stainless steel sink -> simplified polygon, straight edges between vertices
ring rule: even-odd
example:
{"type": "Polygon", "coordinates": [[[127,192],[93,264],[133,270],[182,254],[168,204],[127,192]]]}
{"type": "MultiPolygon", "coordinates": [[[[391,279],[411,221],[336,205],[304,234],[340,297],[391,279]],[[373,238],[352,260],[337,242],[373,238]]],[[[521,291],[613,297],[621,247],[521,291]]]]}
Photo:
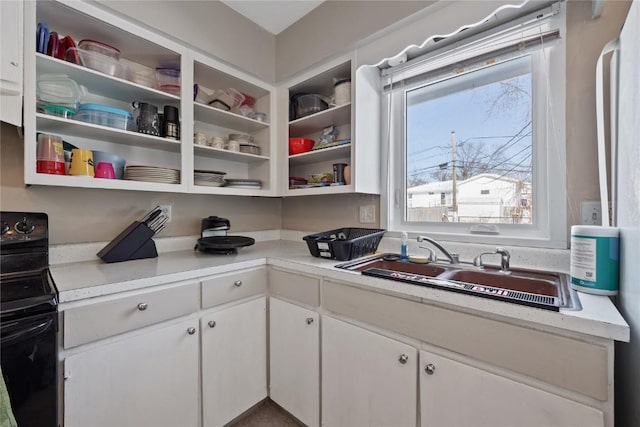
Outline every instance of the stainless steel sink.
{"type": "Polygon", "coordinates": [[[562,309],[580,310],[581,308],[576,292],[569,287],[569,276],[563,273],[538,271],[523,269],[511,269],[508,275],[496,268],[487,266],[480,268],[464,264],[444,264],[436,263],[420,264],[400,260],[397,254],[383,254],[343,263],[336,267],[360,272],[364,275],[372,276],[416,285],[434,287],[489,298],[556,311],[562,309]]]}

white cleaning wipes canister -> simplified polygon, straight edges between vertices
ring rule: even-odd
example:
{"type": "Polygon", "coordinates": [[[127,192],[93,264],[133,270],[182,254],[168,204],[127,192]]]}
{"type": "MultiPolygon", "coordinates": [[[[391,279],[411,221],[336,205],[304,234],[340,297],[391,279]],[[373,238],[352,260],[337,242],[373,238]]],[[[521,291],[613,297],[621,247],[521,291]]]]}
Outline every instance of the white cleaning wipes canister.
{"type": "Polygon", "coordinates": [[[618,293],[619,270],[619,228],[613,227],[591,226],[577,225],[571,227],[571,251],[570,272],[572,288],[583,292],[602,295],[614,295],[618,293]]]}

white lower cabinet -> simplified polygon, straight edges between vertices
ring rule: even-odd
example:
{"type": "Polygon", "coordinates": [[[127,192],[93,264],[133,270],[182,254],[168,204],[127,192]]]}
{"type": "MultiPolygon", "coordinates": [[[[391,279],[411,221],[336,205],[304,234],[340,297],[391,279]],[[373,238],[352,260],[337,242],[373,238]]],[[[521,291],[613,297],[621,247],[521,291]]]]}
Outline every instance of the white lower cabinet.
{"type": "Polygon", "coordinates": [[[420,392],[421,426],[449,427],[531,427],[548,426],[561,427],[565,426],[600,427],[604,425],[603,413],[596,409],[565,398],[451,359],[421,350],[420,355],[420,392]]]}
{"type": "Polygon", "coordinates": [[[202,388],[203,426],[222,426],[241,414],[252,406],[267,397],[266,318],[266,297],[259,298],[204,315],[201,319],[202,339],[202,388]]]}
{"type": "Polygon", "coordinates": [[[65,389],[64,418],[64,427],[114,427],[124,427],[197,426],[199,422],[198,364],[199,346],[196,321],[192,319],[103,345],[74,355],[67,356],[64,362],[65,389]]]}
{"type": "Polygon", "coordinates": [[[278,299],[270,298],[270,398],[308,426],[315,427],[319,425],[320,375],[320,350],[319,317],[318,313],[278,299]]]}
{"type": "Polygon", "coordinates": [[[349,427],[372,426],[415,426],[417,421],[417,349],[405,344],[378,334],[323,315],[322,320],[322,422],[324,426],[342,426],[349,427]]]}

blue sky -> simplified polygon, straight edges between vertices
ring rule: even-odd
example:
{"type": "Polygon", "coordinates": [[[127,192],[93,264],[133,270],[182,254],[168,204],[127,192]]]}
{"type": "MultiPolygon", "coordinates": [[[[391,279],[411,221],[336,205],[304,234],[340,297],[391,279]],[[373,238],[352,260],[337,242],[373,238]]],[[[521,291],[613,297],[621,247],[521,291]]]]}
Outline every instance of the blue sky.
{"type": "MultiPolygon", "coordinates": [[[[528,148],[531,144],[530,136],[521,137],[531,132],[530,96],[522,96],[491,109],[492,102],[504,91],[498,83],[492,83],[437,98],[411,106],[407,113],[407,155],[408,175],[419,169],[427,169],[423,176],[432,182],[431,172],[439,170],[438,165],[451,161],[451,132],[456,131],[456,142],[471,141],[481,142],[488,153],[495,151],[497,147],[502,147],[503,160],[496,168],[496,173],[506,173],[512,169],[520,169],[530,166],[531,152],[528,148]]],[[[516,82],[522,88],[530,93],[530,78],[522,76],[507,80],[512,83],[516,82]]],[[[415,94],[422,89],[416,89],[415,94]]]]}

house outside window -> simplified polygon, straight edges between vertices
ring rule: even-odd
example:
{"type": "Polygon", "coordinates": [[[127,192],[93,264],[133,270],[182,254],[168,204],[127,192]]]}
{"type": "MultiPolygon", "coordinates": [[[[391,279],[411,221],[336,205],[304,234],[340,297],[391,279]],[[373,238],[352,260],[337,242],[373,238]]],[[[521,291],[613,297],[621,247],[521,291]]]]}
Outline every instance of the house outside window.
{"type": "Polygon", "coordinates": [[[522,17],[514,21],[457,43],[451,52],[444,48],[416,61],[405,64],[402,69],[383,72],[384,90],[383,115],[388,117],[386,132],[389,136],[391,176],[387,209],[387,225],[390,230],[424,232],[443,240],[475,241],[550,247],[566,247],[566,203],[564,151],[564,5],[555,5],[542,12],[522,17]]]}

